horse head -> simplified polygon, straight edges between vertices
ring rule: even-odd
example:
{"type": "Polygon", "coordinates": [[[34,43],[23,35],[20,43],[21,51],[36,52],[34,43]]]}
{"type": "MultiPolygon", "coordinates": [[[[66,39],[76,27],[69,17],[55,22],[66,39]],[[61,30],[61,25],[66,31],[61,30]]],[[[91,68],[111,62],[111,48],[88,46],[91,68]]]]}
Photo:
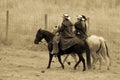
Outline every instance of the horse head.
{"type": "Polygon", "coordinates": [[[35,44],[39,44],[39,41],[40,43],[43,38],[43,34],[41,29],[40,28],[37,32],[36,37],[34,41],[35,44]]]}
{"type": "Polygon", "coordinates": [[[40,43],[43,38],[44,38],[48,44],[51,40],[52,42],[52,40],[54,36],[54,34],[46,30],[39,29],[37,32],[36,37],[34,41],[35,44],[39,44],[39,41],[40,43]]]}

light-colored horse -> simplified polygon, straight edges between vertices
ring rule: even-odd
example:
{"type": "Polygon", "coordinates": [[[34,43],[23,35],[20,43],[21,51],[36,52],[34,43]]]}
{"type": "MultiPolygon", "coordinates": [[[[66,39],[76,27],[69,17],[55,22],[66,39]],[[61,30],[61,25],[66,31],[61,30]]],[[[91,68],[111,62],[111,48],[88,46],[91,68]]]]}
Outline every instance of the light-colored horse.
{"type": "MultiPolygon", "coordinates": [[[[86,40],[89,46],[91,55],[93,60],[92,65],[93,69],[95,69],[97,61],[99,60],[100,65],[99,68],[100,70],[101,68],[103,58],[105,60],[107,65],[107,67],[108,71],[111,64],[110,57],[108,52],[108,48],[104,38],[103,37],[95,36],[97,35],[92,35],[90,36],[86,39],[86,40]]],[[[82,17],[85,19],[81,22],[83,22],[83,25],[85,28],[87,32],[89,27],[89,22],[87,17],[83,15],[82,17]]],[[[67,61],[67,59],[69,55],[67,55],[63,61],[64,64],[65,60],[69,65],[71,63],[67,61]]],[[[71,55],[74,59],[76,63],[77,61],[76,55],[72,54],[71,55]]]]}
{"type": "MultiPolygon", "coordinates": [[[[90,49],[90,53],[92,57],[93,60],[92,65],[93,69],[97,68],[96,67],[96,64],[99,59],[100,67],[99,65],[99,69],[101,69],[102,62],[103,58],[105,60],[107,65],[107,67],[108,71],[111,64],[110,59],[110,57],[108,53],[108,48],[106,43],[103,37],[99,37],[95,35],[90,35],[92,36],[89,36],[86,40],[88,44],[90,49]]],[[[75,59],[75,62],[77,62],[77,60],[76,56],[72,54],[71,56],[75,59]]],[[[69,55],[67,55],[63,61],[63,64],[66,60],[68,63],[67,59],[69,55]]]]}
{"type": "Polygon", "coordinates": [[[88,43],[90,50],[91,55],[93,59],[92,65],[94,70],[96,65],[96,64],[99,59],[100,64],[99,69],[101,69],[102,59],[104,59],[105,60],[107,65],[107,67],[108,71],[111,64],[110,59],[110,57],[108,52],[108,48],[104,38],[103,37],[99,37],[95,35],[92,35],[86,39],[88,43]]]}

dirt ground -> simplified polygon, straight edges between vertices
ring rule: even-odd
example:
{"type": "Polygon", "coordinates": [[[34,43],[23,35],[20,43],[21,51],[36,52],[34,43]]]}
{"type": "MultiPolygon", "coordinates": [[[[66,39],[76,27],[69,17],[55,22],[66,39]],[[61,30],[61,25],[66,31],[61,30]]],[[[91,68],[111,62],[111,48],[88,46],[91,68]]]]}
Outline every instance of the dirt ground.
{"type": "Polygon", "coordinates": [[[64,0],[0,0],[0,80],[120,80],[120,0],[68,0],[70,1],[64,0]],[[34,41],[37,30],[41,28],[50,31],[54,28],[54,26],[61,24],[62,18],[63,13],[67,13],[71,16],[71,21],[73,24],[77,21],[76,16],[80,14],[80,15],[84,15],[89,18],[88,19],[87,24],[88,22],[88,30],[87,30],[89,35],[93,34],[104,37],[108,45],[109,50],[111,58],[112,64],[109,71],[107,70],[106,69],[105,63],[104,62],[101,70],[98,69],[99,62],[98,64],[97,62],[97,69],[95,70],[87,70],[83,72],[82,69],[82,63],[80,63],[78,68],[74,71],[73,67],[75,63],[72,57],[67,58],[71,62],[71,66],[65,63],[65,69],[63,70],[60,66],[57,59],[55,58],[54,58],[50,69],[47,69],[48,61],[49,58],[48,51],[42,50],[47,48],[46,46],[47,42],[44,46],[37,47],[33,46],[31,49],[31,47],[34,41]],[[6,43],[5,39],[9,39],[8,40],[7,46],[2,44],[6,43]],[[6,14],[8,9],[8,16],[6,16],[6,14]],[[45,16],[47,13],[47,21],[45,17],[45,16]],[[8,24],[8,29],[7,27],[8,24]]]}
{"type": "MultiPolygon", "coordinates": [[[[48,52],[46,51],[35,51],[26,49],[18,48],[7,46],[4,46],[0,47],[0,80],[120,80],[120,58],[113,58],[112,61],[112,65],[110,71],[106,70],[104,63],[101,70],[98,69],[98,64],[96,70],[88,70],[84,72],[82,70],[82,66],[81,62],[80,65],[78,69],[76,70],[73,69],[74,63],[74,61],[70,56],[68,60],[71,61],[71,65],[70,66],[65,63],[65,68],[64,70],[60,68],[60,64],[58,62],[56,58],[53,58],[54,62],[53,61],[50,69],[46,69],[48,62],[48,52]]],[[[114,57],[113,55],[112,57],[114,57]]]]}

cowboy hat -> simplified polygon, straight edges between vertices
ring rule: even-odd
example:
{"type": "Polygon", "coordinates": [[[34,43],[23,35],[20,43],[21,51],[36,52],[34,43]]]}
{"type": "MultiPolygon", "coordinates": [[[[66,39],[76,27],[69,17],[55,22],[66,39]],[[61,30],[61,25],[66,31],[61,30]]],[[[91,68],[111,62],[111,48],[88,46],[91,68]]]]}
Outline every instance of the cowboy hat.
{"type": "Polygon", "coordinates": [[[63,18],[68,19],[70,19],[70,16],[67,14],[63,14],[63,18]]]}
{"type": "Polygon", "coordinates": [[[79,20],[85,21],[83,20],[85,20],[82,15],[78,15],[75,17],[79,20]]]}

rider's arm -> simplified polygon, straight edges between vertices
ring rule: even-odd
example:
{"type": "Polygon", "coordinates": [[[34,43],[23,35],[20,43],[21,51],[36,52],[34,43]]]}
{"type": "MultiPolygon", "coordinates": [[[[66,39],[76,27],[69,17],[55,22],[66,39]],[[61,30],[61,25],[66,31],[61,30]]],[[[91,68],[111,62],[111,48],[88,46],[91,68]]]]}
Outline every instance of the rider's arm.
{"type": "Polygon", "coordinates": [[[75,30],[74,32],[76,35],[78,31],[77,27],[77,23],[75,23],[74,26],[75,30]]]}
{"type": "Polygon", "coordinates": [[[64,31],[65,27],[65,25],[63,23],[60,28],[58,30],[59,33],[64,31]]]}

